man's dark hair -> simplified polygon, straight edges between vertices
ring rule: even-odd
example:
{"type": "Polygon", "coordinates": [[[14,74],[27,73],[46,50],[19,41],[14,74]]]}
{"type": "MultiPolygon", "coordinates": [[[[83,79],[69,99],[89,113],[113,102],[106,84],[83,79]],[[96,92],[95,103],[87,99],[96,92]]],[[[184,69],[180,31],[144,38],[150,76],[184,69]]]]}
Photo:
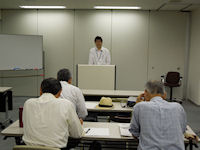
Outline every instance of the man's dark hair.
{"type": "Polygon", "coordinates": [[[100,40],[102,42],[103,41],[101,37],[100,36],[96,36],[94,41],[97,42],[95,41],[100,40]]]}
{"type": "Polygon", "coordinates": [[[41,87],[42,93],[50,93],[54,95],[56,95],[62,88],[60,83],[57,79],[53,78],[46,78],[48,79],[44,79],[41,84],[41,87]]]}
{"type": "Polygon", "coordinates": [[[57,76],[57,80],[62,81],[67,81],[68,82],[72,77],[69,69],[62,69],[58,71],[57,76]]]}

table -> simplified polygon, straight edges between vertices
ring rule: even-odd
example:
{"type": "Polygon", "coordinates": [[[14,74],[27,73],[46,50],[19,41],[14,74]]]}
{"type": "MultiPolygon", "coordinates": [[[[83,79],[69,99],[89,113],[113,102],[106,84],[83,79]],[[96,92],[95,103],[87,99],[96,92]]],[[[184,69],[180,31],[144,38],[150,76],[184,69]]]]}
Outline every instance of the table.
{"type": "Polygon", "coordinates": [[[113,107],[111,108],[104,108],[106,109],[96,108],[96,107],[99,103],[100,102],[92,101],[87,101],[85,102],[86,106],[86,107],[88,111],[89,112],[108,112],[113,113],[111,112],[115,113],[119,113],[123,112],[122,113],[124,112],[131,113],[133,109],[134,108],[126,107],[122,107],[122,104],[119,102],[113,102],[113,107]]]}
{"type": "Polygon", "coordinates": [[[125,120],[127,121],[125,122],[130,121],[131,116],[133,109],[134,108],[126,107],[122,107],[122,103],[118,102],[113,102],[113,107],[111,108],[96,108],[96,106],[100,103],[96,101],[87,101],[85,102],[86,106],[86,107],[88,111],[88,117],[84,120],[89,121],[98,121],[98,116],[109,116],[108,121],[113,120],[113,121],[120,120],[121,117],[121,120],[125,120]]]}
{"type": "Polygon", "coordinates": [[[82,89],[82,92],[84,96],[86,101],[100,101],[101,97],[105,96],[103,97],[119,98],[127,98],[131,96],[134,97],[136,97],[145,92],[143,91],[133,91],[117,90],[98,90],[82,89]]]}
{"type": "Polygon", "coordinates": [[[12,110],[13,106],[12,105],[12,87],[0,87],[0,110],[1,112],[5,112],[5,120],[0,123],[1,128],[4,129],[6,124],[9,122],[12,123],[12,121],[9,117],[8,112],[8,110],[12,110]]]}
{"type": "Polygon", "coordinates": [[[83,95],[86,96],[101,96],[116,97],[127,97],[131,96],[136,97],[145,92],[143,91],[134,91],[118,90],[94,90],[82,89],[83,95]]]}
{"type": "MultiPolygon", "coordinates": [[[[87,140],[92,138],[94,140],[115,140],[119,141],[124,140],[133,140],[133,138],[131,137],[121,137],[118,124],[120,123],[116,123],[100,122],[84,122],[83,127],[84,128],[109,128],[110,134],[110,136],[85,136],[85,135],[81,138],[87,140]]],[[[9,137],[19,137],[23,136],[23,128],[20,128],[19,125],[19,119],[12,124],[1,132],[2,135],[9,137]]]]}
{"type": "Polygon", "coordinates": [[[0,93],[3,93],[12,89],[12,87],[0,87],[0,93]]]}
{"type": "MultiPolygon", "coordinates": [[[[132,137],[122,137],[120,133],[119,123],[100,122],[99,122],[84,122],[83,127],[84,128],[108,128],[109,130],[109,136],[98,136],[90,135],[92,136],[84,135],[81,139],[81,141],[87,140],[94,141],[103,141],[120,142],[138,142],[137,140],[132,137]]],[[[2,131],[1,134],[7,137],[15,137],[15,139],[19,138],[23,136],[23,128],[20,128],[19,125],[19,121],[17,121],[2,131]]],[[[195,134],[191,128],[192,127],[187,126],[187,130],[191,133],[195,134]]],[[[189,140],[184,138],[185,145],[186,144],[194,144],[189,142],[189,140]]]]}

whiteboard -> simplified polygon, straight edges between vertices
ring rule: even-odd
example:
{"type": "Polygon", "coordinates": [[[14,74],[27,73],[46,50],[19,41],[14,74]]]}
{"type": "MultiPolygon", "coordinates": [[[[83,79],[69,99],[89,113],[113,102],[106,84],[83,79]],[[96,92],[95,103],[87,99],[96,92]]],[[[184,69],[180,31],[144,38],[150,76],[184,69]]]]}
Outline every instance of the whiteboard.
{"type": "Polygon", "coordinates": [[[43,67],[43,40],[42,36],[34,35],[16,35],[0,34],[0,70],[12,70],[31,69],[42,69],[43,67]]]}
{"type": "Polygon", "coordinates": [[[114,65],[90,65],[78,64],[77,71],[77,79],[78,87],[82,89],[90,89],[107,90],[115,90],[115,84],[116,70],[115,72],[116,66],[114,65]]]}

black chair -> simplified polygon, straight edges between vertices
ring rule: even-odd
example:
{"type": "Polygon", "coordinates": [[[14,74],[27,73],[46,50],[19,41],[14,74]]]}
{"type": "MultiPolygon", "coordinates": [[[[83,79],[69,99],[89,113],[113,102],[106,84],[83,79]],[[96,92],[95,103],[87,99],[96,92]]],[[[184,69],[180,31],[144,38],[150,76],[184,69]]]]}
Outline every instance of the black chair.
{"type": "Polygon", "coordinates": [[[5,112],[5,120],[1,122],[0,123],[0,128],[3,129],[7,126],[6,125],[13,123],[14,122],[10,119],[8,110],[12,110],[13,109],[12,102],[12,92],[8,91],[6,92],[5,92],[2,94],[0,94],[0,103],[1,101],[0,108],[0,112],[5,112]]]}
{"type": "Polygon", "coordinates": [[[130,123],[131,119],[131,115],[133,114],[130,113],[118,113],[120,114],[110,115],[109,122],[111,121],[115,122],[124,123],[130,123]]]}
{"type": "Polygon", "coordinates": [[[173,88],[176,87],[180,87],[181,85],[182,77],[181,77],[179,72],[168,72],[166,76],[162,75],[161,77],[161,81],[163,82],[165,86],[170,88],[170,101],[173,101],[173,88]]]}

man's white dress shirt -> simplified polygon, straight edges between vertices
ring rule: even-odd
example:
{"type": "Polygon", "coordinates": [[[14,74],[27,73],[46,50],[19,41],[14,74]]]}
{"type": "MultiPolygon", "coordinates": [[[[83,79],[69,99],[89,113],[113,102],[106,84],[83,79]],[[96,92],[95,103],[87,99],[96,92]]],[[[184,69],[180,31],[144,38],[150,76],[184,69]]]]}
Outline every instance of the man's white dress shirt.
{"type": "Polygon", "coordinates": [[[89,60],[88,64],[93,65],[110,65],[111,63],[111,59],[109,50],[106,48],[102,47],[101,50],[99,50],[95,47],[90,49],[89,60]]]}
{"type": "Polygon", "coordinates": [[[76,111],[78,115],[79,118],[84,119],[88,114],[87,109],[85,104],[85,100],[81,90],[77,87],[72,85],[65,81],[61,81],[62,89],[61,98],[62,98],[66,99],[70,101],[75,105],[76,111]]]}
{"type": "Polygon", "coordinates": [[[34,145],[54,147],[59,148],[63,148],[67,146],[69,136],[75,138],[79,138],[81,137],[83,133],[83,129],[80,123],[80,121],[77,115],[73,104],[69,101],[64,99],[58,98],[57,98],[53,95],[49,93],[44,93],[43,95],[38,98],[32,98],[26,101],[24,105],[23,114],[23,120],[24,128],[23,126],[24,131],[23,140],[27,145],[34,145]]]}

